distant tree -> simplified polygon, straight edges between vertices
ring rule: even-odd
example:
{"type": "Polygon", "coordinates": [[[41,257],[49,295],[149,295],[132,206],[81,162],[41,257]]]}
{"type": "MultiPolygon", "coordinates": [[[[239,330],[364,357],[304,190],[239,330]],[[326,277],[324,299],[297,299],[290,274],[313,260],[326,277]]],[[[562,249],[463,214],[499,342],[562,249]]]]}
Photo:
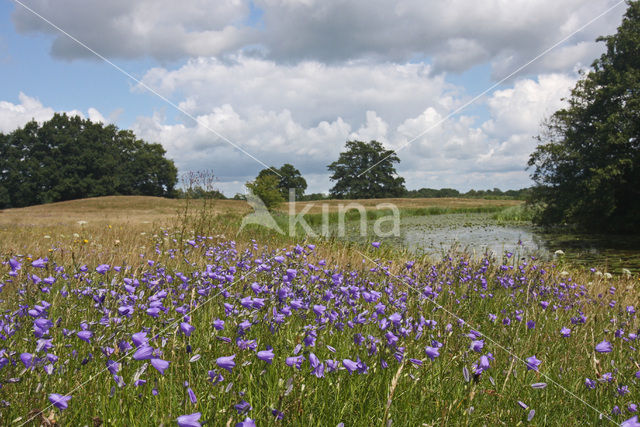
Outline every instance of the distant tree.
{"type": "Polygon", "coordinates": [[[65,114],[55,114],[52,119],[39,126],[34,120],[6,135],[0,134],[0,207],[16,207],[81,198],[110,195],[137,195],[170,196],[177,180],[177,170],[172,161],[165,158],[165,151],[160,144],[150,144],[138,139],[130,130],[119,130],[116,126],[92,122],[76,116],[70,117],[65,114]]]}
{"type": "Polygon", "coordinates": [[[226,199],[225,195],[221,192],[217,190],[207,190],[200,186],[193,186],[195,187],[184,189],[178,189],[174,190],[174,198],[183,199],[217,199],[222,200],[226,199]]]}
{"type": "Polygon", "coordinates": [[[640,1],[628,2],[628,8],[615,35],[597,38],[606,43],[606,52],[592,64],[592,69],[576,84],[568,100],[568,106],[554,113],[546,123],[538,139],[540,143],[530,158],[528,167],[533,168],[532,178],[536,183],[530,202],[540,208],[534,220],[542,224],[570,223],[591,230],[629,230],[640,231],[640,148],[640,1]]]}
{"type": "Polygon", "coordinates": [[[294,189],[296,197],[298,200],[302,198],[307,187],[307,182],[302,176],[299,170],[292,165],[287,163],[278,169],[274,167],[262,169],[256,178],[260,178],[266,176],[274,176],[278,181],[277,186],[282,196],[285,200],[289,200],[289,189],[294,189]]]}
{"type": "Polygon", "coordinates": [[[300,200],[304,201],[308,201],[325,200],[330,199],[330,195],[329,194],[321,193],[312,193],[308,194],[305,194],[300,200]]]}
{"type": "Polygon", "coordinates": [[[266,174],[261,177],[257,177],[253,182],[247,182],[246,185],[254,195],[261,199],[265,206],[270,210],[276,207],[280,204],[285,201],[278,187],[278,181],[277,176],[268,174],[266,174]]]}
{"type": "Polygon", "coordinates": [[[334,172],[330,178],[336,184],[330,191],[332,196],[336,198],[372,198],[401,197],[406,191],[404,184],[404,178],[398,176],[394,164],[400,161],[396,154],[393,150],[386,150],[378,141],[371,141],[367,143],[360,141],[347,141],[344,152],[340,153],[339,159],[328,166],[329,171],[334,172]]]}

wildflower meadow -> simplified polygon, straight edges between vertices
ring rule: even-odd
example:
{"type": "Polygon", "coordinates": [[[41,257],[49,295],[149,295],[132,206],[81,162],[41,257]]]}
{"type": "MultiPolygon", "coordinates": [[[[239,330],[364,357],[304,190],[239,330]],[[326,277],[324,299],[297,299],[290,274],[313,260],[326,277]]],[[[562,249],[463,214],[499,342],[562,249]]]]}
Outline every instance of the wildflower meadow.
{"type": "Polygon", "coordinates": [[[54,247],[42,254],[4,254],[0,268],[0,425],[343,425],[585,425],[637,424],[640,383],[637,277],[608,277],[511,253],[473,258],[464,253],[450,253],[438,260],[400,256],[377,242],[340,248],[336,242],[310,241],[253,240],[246,234],[236,239],[199,233],[183,239],[175,230],[165,229],[145,236],[147,250],[122,263],[102,262],[97,256],[75,261],[63,247],[54,247]]]}

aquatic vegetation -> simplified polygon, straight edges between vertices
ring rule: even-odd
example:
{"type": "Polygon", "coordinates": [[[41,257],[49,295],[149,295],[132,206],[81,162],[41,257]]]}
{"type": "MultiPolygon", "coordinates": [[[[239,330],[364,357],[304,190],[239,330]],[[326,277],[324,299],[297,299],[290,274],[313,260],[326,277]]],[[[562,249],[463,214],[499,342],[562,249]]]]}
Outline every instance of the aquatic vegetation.
{"type": "Polygon", "coordinates": [[[0,423],[39,421],[55,408],[55,420],[65,425],[84,425],[97,420],[116,425],[157,424],[188,426],[291,424],[344,425],[448,423],[494,424],[499,421],[509,424],[544,419],[575,424],[593,423],[600,419],[633,425],[639,394],[637,293],[631,285],[633,278],[594,278],[592,282],[560,274],[562,270],[531,257],[473,258],[452,252],[437,262],[383,259],[384,242],[366,245],[355,262],[336,262],[321,255],[320,247],[306,242],[282,248],[263,246],[254,241],[245,246],[226,240],[197,235],[183,242],[166,230],[155,242],[153,256],[142,256],[137,264],[119,265],[110,260],[99,260],[93,265],[58,264],[58,250],[45,257],[10,256],[0,264],[1,309],[0,326],[0,423]]]}

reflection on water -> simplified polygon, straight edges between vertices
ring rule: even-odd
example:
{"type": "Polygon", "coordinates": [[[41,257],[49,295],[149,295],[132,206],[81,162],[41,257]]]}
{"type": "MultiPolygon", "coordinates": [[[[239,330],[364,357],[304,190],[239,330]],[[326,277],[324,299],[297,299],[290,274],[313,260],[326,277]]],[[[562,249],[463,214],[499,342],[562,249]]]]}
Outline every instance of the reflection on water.
{"type": "MultiPolygon", "coordinates": [[[[542,230],[527,224],[502,224],[493,219],[491,214],[448,214],[416,217],[403,217],[400,228],[401,236],[384,239],[389,243],[404,247],[415,253],[432,255],[438,258],[452,248],[464,249],[481,257],[487,251],[499,256],[506,251],[521,256],[531,255],[544,259],[552,259],[556,250],[562,250],[568,260],[590,267],[594,267],[613,273],[620,273],[622,268],[626,268],[635,273],[640,273],[640,237],[546,233],[542,230]]],[[[366,240],[359,236],[357,227],[347,227],[349,240],[366,240]]],[[[378,238],[369,235],[369,240],[378,238]]]]}
{"type": "Polygon", "coordinates": [[[533,255],[545,259],[552,259],[556,250],[562,250],[569,260],[591,267],[598,267],[614,273],[619,273],[623,267],[635,272],[640,272],[640,238],[625,236],[589,235],[546,233],[541,229],[528,225],[509,225],[499,224],[486,214],[460,214],[423,217],[404,218],[401,227],[401,244],[416,253],[440,254],[454,247],[465,249],[480,256],[487,251],[499,256],[506,251],[522,256],[533,255]]]}

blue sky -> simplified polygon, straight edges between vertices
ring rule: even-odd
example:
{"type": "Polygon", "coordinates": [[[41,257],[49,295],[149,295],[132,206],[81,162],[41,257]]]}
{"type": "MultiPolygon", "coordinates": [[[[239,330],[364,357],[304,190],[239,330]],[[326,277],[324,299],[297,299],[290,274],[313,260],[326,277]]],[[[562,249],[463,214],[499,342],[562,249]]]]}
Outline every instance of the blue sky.
{"type": "Polygon", "coordinates": [[[593,41],[598,35],[614,33],[625,7],[613,0],[555,2],[546,0],[508,2],[412,1],[394,4],[382,1],[206,1],[179,4],[166,0],[144,0],[121,2],[28,0],[23,2],[199,119],[199,125],[11,0],[0,1],[0,131],[9,132],[32,118],[46,120],[56,111],[72,112],[134,130],[144,140],[162,143],[181,171],[211,168],[218,177],[218,187],[228,194],[238,192],[263,167],[255,158],[268,165],[295,164],[307,179],[310,191],[327,191],[331,185],[325,165],[336,159],[347,139],[376,139],[397,150],[402,163],[397,167],[410,188],[520,188],[531,184],[524,168],[542,119],[563,105],[560,100],[575,83],[578,69],[587,67],[603,49],[593,41]],[[556,42],[573,33],[568,41],[451,118],[443,120],[456,109],[556,42]],[[235,150],[206,128],[215,130],[251,154],[254,158],[235,150]],[[572,32],[610,8],[608,12],[581,31],[572,32]],[[412,140],[429,128],[423,137],[412,140]]]}

